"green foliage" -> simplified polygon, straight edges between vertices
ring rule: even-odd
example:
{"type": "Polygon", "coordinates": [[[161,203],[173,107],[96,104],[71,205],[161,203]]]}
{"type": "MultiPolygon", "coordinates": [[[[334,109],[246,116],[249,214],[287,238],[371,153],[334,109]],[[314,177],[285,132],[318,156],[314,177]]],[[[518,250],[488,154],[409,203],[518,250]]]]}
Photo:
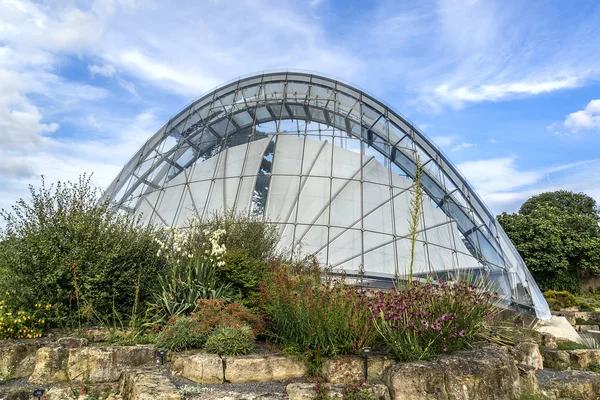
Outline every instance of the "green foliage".
{"type": "Polygon", "coordinates": [[[572,294],[566,291],[561,291],[549,290],[543,293],[552,311],[559,311],[565,308],[574,307],[579,305],[577,298],[572,294]]]}
{"type": "Polygon", "coordinates": [[[587,349],[586,345],[575,342],[566,340],[564,341],[558,341],[557,344],[557,348],[560,350],[572,350],[583,349],[587,349]]]}
{"type": "Polygon", "coordinates": [[[219,281],[232,286],[231,287],[239,299],[251,299],[258,291],[260,282],[264,280],[267,272],[267,264],[260,260],[250,257],[247,250],[243,249],[233,249],[226,252],[223,260],[225,264],[217,269],[217,276],[219,281]]]}
{"type": "Polygon", "coordinates": [[[41,336],[44,329],[47,316],[51,309],[50,305],[44,306],[40,304],[35,304],[35,310],[31,313],[21,310],[10,309],[5,303],[5,299],[10,297],[11,293],[7,291],[0,296],[0,325],[0,340],[11,339],[37,338],[41,336]]]}
{"type": "Polygon", "coordinates": [[[225,231],[222,241],[228,251],[238,249],[246,250],[248,258],[264,261],[268,261],[275,254],[277,245],[279,241],[279,234],[275,225],[264,221],[260,218],[253,216],[248,216],[246,213],[233,211],[214,213],[205,220],[198,223],[198,229],[196,235],[191,241],[197,246],[202,248],[203,244],[207,242],[206,232],[213,232],[221,229],[225,231]]]}
{"type": "Polygon", "coordinates": [[[12,207],[12,211],[2,210],[0,214],[6,222],[6,230],[0,234],[0,270],[2,274],[0,290],[14,293],[9,304],[11,308],[33,312],[37,303],[51,304],[56,312],[49,322],[54,325],[69,325],[86,323],[95,318],[110,321],[143,312],[144,305],[158,285],[158,277],[165,265],[163,258],[157,255],[158,246],[154,241],[155,229],[141,226],[138,219],[111,209],[108,203],[99,201],[99,191],[91,186],[89,178],[84,175],[75,183],[60,183],[46,188],[43,178],[41,188],[36,190],[30,185],[30,196],[28,200],[21,199],[12,207]]]}
{"type": "Polygon", "coordinates": [[[225,327],[241,328],[245,326],[250,326],[253,333],[260,333],[263,328],[263,322],[261,317],[252,313],[243,306],[237,303],[225,304],[224,299],[200,299],[198,302],[193,313],[189,317],[181,316],[171,318],[157,337],[157,346],[174,351],[179,351],[194,348],[201,348],[204,344],[208,337],[216,328],[225,327]]]}
{"type": "Polygon", "coordinates": [[[202,324],[201,322],[193,318],[187,317],[177,317],[170,320],[165,328],[158,334],[156,343],[159,348],[171,351],[180,351],[192,349],[202,348],[212,328],[202,324]]]}
{"type": "Polygon", "coordinates": [[[210,334],[205,344],[204,349],[209,353],[221,355],[228,355],[232,356],[245,355],[252,353],[254,349],[254,334],[249,326],[236,327],[230,326],[218,328],[210,334]]]}
{"type": "Polygon", "coordinates": [[[155,343],[157,339],[155,334],[146,332],[140,329],[122,330],[118,329],[114,329],[110,331],[107,340],[108,344],[115,346],[131,346],[141,344],[151,344],[155,343]]]}
{"type": "Polygon", "coordinates": [[[198,259],[191,259],[186,262],[173,263],[165,276],[159,276],[161,290],[155,294],[153,300],[148,309],[148,315],[152,324],[164,324],[173,317],[188,315],[194,311],[200,299],[215,299],[222,298],[229,301],[233,298],[234,292],[229,284],[220,282],[216,276],[216,268],[212,263],[202,262],[198,259]]]}
{"type": "Polygon", "coordinates": [[[574,214],[591,216],[600,221],[600,216],[595,199],[583,193],[574,193],[564,190],[542,193],[532,197],[523,203],[519,211],[520,214],[525,215],[531,214],[538,205],[542,204],[546,204],[556,208],[567,214],[574,214]]]}
{"type": "Polygon", "coordinates": [[[271,325],[272,333],[287,348],[302,352],[308,349],[319,352],[323,356],[329,356],[352,353],[363,347],[373,345],[376,336],[370,321],[370,312],[367,306],[367,295],[362,289],[345,283],[343,277],[335,280],[327,279],[322,280],[322,271],[316,263],[308,270],[280,263],[277,259],[269,264],[269,274],[261,286],[261,306],[266,314],[271,325]]]}
{"type": "Polygon", "coordinates": [[[502,214],[497,217],[501,225],[521,255],[542,290],[552,290],[567,291],[576,294],[580,293],[579,279],[584,276],[591,276],[600,274],[600,228],[598,224],[598,216],[593,199],[583,194],[575,194],[563,191],[559,191],[536,196],[525,202],[519,214],[502,214]]]}
{"type": "Polygon", "coordinates": [[[591,363],[585,368],[588,370],[593,372],[600,373],[600,363],[599,363],[593,362],[595,363],[591,363]]]}
{"type": "Polygon", "coordinates": [[[374,295],[371,304],[374,325],[390,350],[401,361],[425,360],[436,354],[449,353],[469,347],[478,336],[488,322],[495,317],[497,297],[462,279],[461,281],[423,283],[415,281],[406,289],[393,292],[379,292],[374,295]]]}
{"type": "Polygon", "coordinates": [[[192,315],[192,318],[209,327],[211,330],[219,326],[228,326],[237,327],[250,326],[255,334],[260,334],[264,329],[264,322],[261,316],[250,311],[243,305],[236,303],[225,304],[222,298],[212,300],[199,300],[195,311],[192,315]]]}

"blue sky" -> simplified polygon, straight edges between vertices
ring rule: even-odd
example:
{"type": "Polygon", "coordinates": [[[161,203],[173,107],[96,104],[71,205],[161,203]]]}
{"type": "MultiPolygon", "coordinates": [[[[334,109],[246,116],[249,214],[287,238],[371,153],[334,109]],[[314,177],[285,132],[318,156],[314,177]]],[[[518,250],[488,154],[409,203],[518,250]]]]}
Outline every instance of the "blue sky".
{"type": "Polygon", "coordinates": [[[356,1],[324,0],[285,1],[159,1],[147,0],[49,1],[3,0],[0,4],[0,207],[7,208],[27,193],[27,184],[39,185],[41,173],[48,181],[75,180],[81,172],[93,173],[93,182],[105,189],[124,164],[152,133],[192,100],[220,84],[240,76],[271,69],[304,69],[335,76],[357,85],[379,97],[415,123],[438,144],[475,187],[494,212],[515,211],[526,198],[543,191],[561,189],[585,192],[600,201],[600,5],[597,1],[522,0],[356,1]]]}

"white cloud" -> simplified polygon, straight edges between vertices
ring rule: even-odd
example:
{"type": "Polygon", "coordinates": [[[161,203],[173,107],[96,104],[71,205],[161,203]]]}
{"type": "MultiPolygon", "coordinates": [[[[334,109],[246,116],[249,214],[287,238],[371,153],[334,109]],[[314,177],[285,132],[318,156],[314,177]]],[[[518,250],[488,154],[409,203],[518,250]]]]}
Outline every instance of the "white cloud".
{"type": "Polygon", "coordinates": [[[445,83],[435,88],[434,91],[440,100],[457,107],[463,106],[467,103],[471,103],[486,101],[497,101],[515,97],[522,95],[535,95],[543,93],[547,93],[562,89],[576,88],[583,84],[583,79],[579,77],[565,77],[567,78],[552,79],[539,81],[527,80],[509,83],[461,86],[452,88],[449,84],[445,83]]]}
{"type": "Polygon", "coordinates": [[[581,161],[542,168],[532,169],[520,169],[516,163],[516,157],[497,158],[464,162],[457,165],[458,169],[474,187],[485,203],[496,213],[517,211],[520,205],[530,197],[543,192],[559,190],[570,190],[576,192],[584,192],[600,201],[600,174],[596,171],[600,170],[600,159],[581,161]]]}
{"type": "Polygon", "coordinates": [[[473,103],[510,100],[580,87],[590,82],[600,79],[600,54],[595,49],[600,46],[598,12],[576,13],[576,21],[569,20],[561,8],[545,3],[541,7],[533,2],[518,3],[485,1],[439,0],[433,3],[425,1],[418,5],[406,5],[399,2],[384,3],[379,11],[369,16],[377,25],[357,31],[355,39],[359,48],[375,60],[381,71],[375,75],[374,80],[383,74],[396,77],[395,89],[399,90],[407,88],[417,96],[416,105],[439,111],[446,106],[461,108],[473,103]],[[364,37],[369,39],[369,45],[364,44],[364,37]],[[543,12],[544,18],[536,17],[543,12]]]}
{"type": "Polygon", "coordinates": [[[113,77],[116,72],[115,67],[109,64],[105,64],[103,65],[89,65],[88,68],[92,76],[95,76],[96,74],[108,77],[113,77]]]}
{"type": "Polygon", "coordinates": [[[444,136],[436,136],[431,138],[434,144],[435,144],[440,147],[448,147],[455,143],[459,138],[457,135],[448,135],[444,136]]]}
{"type": "Polygon", "coordinates": [[[520,171],[515,164],[516,157],[504,157],[502,158],[497,158],[459,163],[457,167],[477,189],[479,194],[485,197],[488,194],[506,191],[516,189],[539,182],[545,176],[543,172],[537,171],[520,171]]]}
{"type": "Polygon", "coordinates": [[[463,142],[458,145],[452,148],[451,151],[454,152],[459,151],[475,146],[475,144],[467,142],[463,142]]]}
{"type": "Polygon", "coordinates": [[[564,126],[574,133],[584,130],[600,130],[600,98],[589,102],[585,108],[585,109],[568,114],[564,122],[564,126]]]}

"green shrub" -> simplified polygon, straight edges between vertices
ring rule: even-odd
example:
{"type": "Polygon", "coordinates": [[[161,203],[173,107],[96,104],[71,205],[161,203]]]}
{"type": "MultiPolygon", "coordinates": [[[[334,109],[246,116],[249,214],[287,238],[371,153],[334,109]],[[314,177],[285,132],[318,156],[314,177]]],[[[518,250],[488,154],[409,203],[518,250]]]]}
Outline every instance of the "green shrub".
{"type": "Polygon", "coordinates": [[[21,199],[12,207],[12,211],[2,210],[0,215],[6,222],[6,229],[0,235],[0,270],[2,274],[0,288],[2,292],[9,290],[15,295],[8,299],[10,308],[30,312],[35,311],[35,304],[51,304],[55,311],[52,318],[47,321],[52,325],[69,325],[85,323],[95,318],[110,323],[143,311],[146,303],[159,283],[157,277],[165,267],[164,259],[157,255],[158,247],[154,240],[156,231],[152,228],[140,226],[139,219],[112,209],[107,202],[99,202],[99,191],[91,186],[89,178],[84,175],[75,183],[59,183],[46,188],[43,178],[41,188],[37,190],[30,186],[30,200],[21,199]]]}
{"type": "Polygon", "coordinates": [[[226,304],[223,299],[199,299],[194,310],[189,317],[183,316],[170,318],[157,338],[157,346],[174,351],[179,351],[194,348],[201,348],[210,334],[216,329],[224,327],[241,328],[247,326],[251,327],[253,335],[262,331],[264,323],[261,317],[251,312],[242,305],[235,303],[226,304]]]}
{"type": "Polygon", "coordinates": [[[279,241],[279,234],[276,225],[264,221],[260,218],[254,216],[250,216],[246,213],[234,211],[216,212],[211,215],[205,220],[197,223],[197,229],[195,235],[190,241],[193,245],[203,250],[208,242],[207,235],[218,230],[224,230],[225,232],[222,238],[222,242],[227,250],[231,250],[242,249],[246,251],[249,258],[263,261],[267,261],[275,254],[277,245],[279,241]]]}
{"type": "Polygon", "coordinates": [[[570,293],[566,291],[561,291],[549,290],[543,293],[552,311],[559,311],[565,308],[574,307],[580,305],[575,296],[570,293]]]}
{"type": "Polygon", "coordinates": [[[212,328],[192,318],[182,316],[171,319],[163,330],[157,335],[156,343],[159,348],[174,351],[179,351],[202,348],[212,328]]]}
{"type": "Polygon", "coordinates": [[[241,304],[235,303],[225,304],[224,299],[215,299],[211,300],[199,300],[195,312],[191,314],[192,318],[202,324],[208,326],[210,330],[219,327],[229,326],[236,327],[250,326],[255,334],[261,333],[264,329],[264,322],[261,316],[250,311],[241,304]]]}
{"type": "Polygon", "coordinates": [[[224,264],[217,269],[217,276],[219,281],[230,285],[235,292],[237,297],[244,300],[252,298],[258,291],[260,282],[264,280],[267,270],[267,264],[259,259],[250,257],[248,251],[244,249],[233,249],[227,251],[224,256],[224,264]]]}
{"type": "Polygon", "coordinates": [[[343,277],[333,280],[322,279],[322,271],[316,263],[309,269],[286,265],[274,259],[270,264],[267,278],[261,285],[260,305],[266,314],[271,325],[272,335],[290,350],[300,352],[311,351],[317,356],[331,356],[356,352],[361,348],[372,345],[376,337],[370,318],[367,295],[365,291],[353,285],[347,285],[343,277]]]}
{"type": "Polygon", "coordinates": [[[220,355],[228,355],[232,356],[245,355],[252,353],[254,349],[254,336],[250,327],[246,326],[238,327],[227,326],[216,329],[208,338],[204,347],[207,352],[220,355]]]}
{"type": "Polygon", "coordinates": [[[414,281],[408,288],[392,292],[377,292],[371,302],[374,325],[393,355],[402,361],[425,360],[436,354],[449,353],[469,347],[483,329],[486,323],[495,317],[497,297],[464,280],[445,282],[447,281],[423,283],[414,281]]]}

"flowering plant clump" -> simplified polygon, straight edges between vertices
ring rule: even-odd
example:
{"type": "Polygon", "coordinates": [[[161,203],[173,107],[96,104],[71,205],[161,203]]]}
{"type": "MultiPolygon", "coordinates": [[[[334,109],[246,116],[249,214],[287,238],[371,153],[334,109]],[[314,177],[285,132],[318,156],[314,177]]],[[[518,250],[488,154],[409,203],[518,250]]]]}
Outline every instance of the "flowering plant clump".
{"type": "Polygon", "coordinates": [[[201,229],[200,223],[198,218],[194,217],[190,222],[189,228],[185,231],[179,227],[165,227],[166,239],[155,238],[156,243],[160,246],[156,256],[164,255],[168,262],[178,264],[194,258],[201,258],[219,267],[224,265],[223,257],[226,252],[225,244],[221,244],[223,236],[227,233],[224,229],[217,229],[213,231],[206,229],[201,229]]]}
{"type": "Polygon", "coordinates": [[[165,228],[164,240],[160,238],[154,239],[159,246],[157,256],[165,255],[168,268],[165,275],[159,277],[161,290],[154,294],[154,301],[148,305],[151,312],[151,324],[165,324],[171,317],[188,315],[194,310],[199,299],[209,299],[224,298],[229,301],[234,297],[234,291],[230,283],[219,281],[218,271],[225,263],[223,259],[226,252],[226,245],[219,243],[226,230],[218,229],[212,232],[207,230],[202,231],[199,237],[199,220],[195,217],[191,222],[188,230],[184,231],[178,227],[169,227],[165,228]]]}
{"type": "MultiPolygon", "coordinates": [[[[50,310],[52,306],[50,305],[35,304],[35,312],[31,313],[20,310],[15,312],[10,310],[6,304],[4,298],[0,302],[0,340],[11,339],[15,339],[38,338],[42,336],[44,325],[46,321],[42,314],[46,311],[50,310]]],[[[9,296],[10,292],[6,291],[3,296],[9,296]]]]}
{"type": "Polygon", "coordinates": [[[278,260],[272,260],[269,266],[269,274],[260,287],[260,296],[261,306],[268,317],[273,335],[290,349],[302,352],[316,352],[323,356],[331,356],[356,352],[361,348],[372,344],[376,335],[371,323],[366,291],[356,286],[346,284],[343,276],[337,279],[323,279],[321,267],[315,262],[309,270],[296,266],[284,265],[278,260]]]}
{"type": "Polygon", "coordinates": [[[468,347],[475,339],[487,322],[495,317],[497,297],[493,294],[483,290],[465,280],[456,281],[437,281],[426,283],[415,281],[406,289],[393,292],[377,292],[371,302],[372,318],[375,327],[393,354],[402,361],[424,360],[435,354],[450,353],[468,347]]]}

